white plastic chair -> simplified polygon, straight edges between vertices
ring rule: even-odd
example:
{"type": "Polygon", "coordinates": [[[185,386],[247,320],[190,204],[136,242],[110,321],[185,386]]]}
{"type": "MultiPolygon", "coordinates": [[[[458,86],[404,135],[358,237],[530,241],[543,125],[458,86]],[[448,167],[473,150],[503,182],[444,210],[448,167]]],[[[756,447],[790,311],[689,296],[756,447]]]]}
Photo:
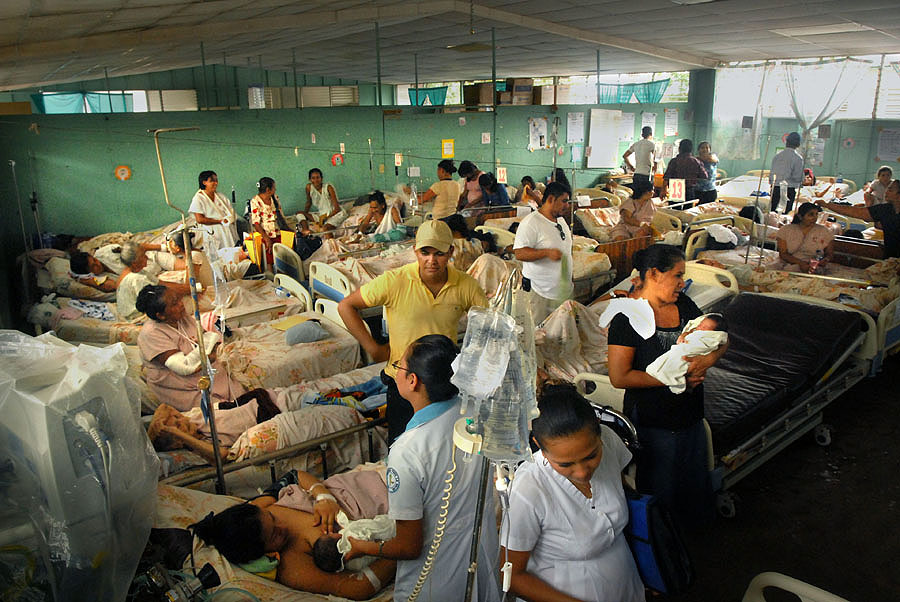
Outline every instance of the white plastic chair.
{"type": "Polygon", "coordinates": [[[313,311],[313,303],[310,293],[297,281],[286,274],[281,273],[274,276],[274,284],[283,288],[303,302],[304,306],[303,311],[313,311]]]}
{"type": "Polygon", "coordinates": [[[804,582],[776,572],[764,572],[753,578],[743,597],[742,602],[767,602],[763,592],[766,587],[777,588],[795,594],[803,602],[850,602],[844,598],[835,595],[804,582]]]}
{"type": "Polygon", "coordinates": [[[302,260],[299,255],[286,245],[279,243],[274,243],[273,248],[274,270],[275,274],[283,273],[298,281],[302,280],[303,274],[302,260]]]}
{"type": "MultiPolygon", "coordinates": [[[[345,329],[347,328],[343,320],[338,311],[338,302],[324,298],[315,299],[314,311],[320,314],[325,318],[333,322],[337,325],[345,329]]],[[[361,356],[365,365],[374,363],[372,359],[366,351],[361,348],[361,356]]],[[[371,335],[371,329],[364,320],[363,323],[368,333],[371,335]]]]}

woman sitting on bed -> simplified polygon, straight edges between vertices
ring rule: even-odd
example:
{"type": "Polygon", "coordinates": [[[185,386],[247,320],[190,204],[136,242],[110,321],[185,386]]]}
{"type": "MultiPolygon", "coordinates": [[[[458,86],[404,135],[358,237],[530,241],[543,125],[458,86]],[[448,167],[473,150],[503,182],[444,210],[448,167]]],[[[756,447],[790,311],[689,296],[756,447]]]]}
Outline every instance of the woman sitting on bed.
{"type": "Polygon", "coordinates": [[[452,245],[454,249],[451,258],[451,262],[456,269],[463,271],[467,270],[478,257],[485,252],[483,241],[479,238],[473,237],[469,231],[464,218],[457,213],[442,219],[450,228],[453,236],[452,245]]]}
{"type": "MultiPolygon", "coordinates": [[[[136,309],[151,318],[142,326],[137,343],[143,364],[144,377],[153,393],[162,402],[169,404],[179,410],[184,411],[200,405],[201,395],[198,383],[202,374],[202,360],[197,341],[196,323],[187,311],[184,302],[186,285],[158,285],[148,284],[141,289],[136,301],[136,309]]],[[[203,332],[204,348],[216,372],[210,395],[217,401],[230,401],[244,392],[243,387],[229,376],[224,367],[215,358],[221,335],[216,332],[203,332]]]]}
{"type": "Polygon", "coordinates": [[[381,191],[377,190],[369,195],[369,209],[367,213],[360,222],[357,230],[361,233],[369,233],[370,230],[375,233],[385,233],[390,231],[396,226],[401,224],[401,216],[396,206],[392,206],[388,209],[388,204],[384,195],[381,191]]]}
{"type": "Polygon", "coordinates": [[[784,265],[781,269],[788,271],[810,273],[810,260],[814,260],[817,254],[822,254],[826,263],[833,258],[833,233],[826,227],[817,223],[819,208],[814,203],[803,202],[797,210],[791,224],[781,227],[776,234],[779,256],[784,265]]]}
{"type": "Polygon", "coordinates": [[[371,518],[387,511],[387,488],[379,471],[361,470],[334,476],[328,480],[331,490],[309,473],[296,472],[295,482],[281,487],[283,479],[254,500],[231,507],[216,515],[211,514],[189,528],[208,545],[213,545],[230,562],[256,573],[275,571],[274,580],[294,589],[358,600],[371,598],[393,579],[396,561],[378,558],[359,573],[345,570],[335,573],[321,571],[314,560],[314,548],[324,533],[336,530],[335,517],[342,508],[350,518],[371,518]],[[343,508],[337,503],[336,496],[343,500],[343,508]],[[350,510],[354,507],[360,509],[356,514],[350,510]]]}
{"type": "Polygon", "coordinates": [[[276,183],[271,177],[263,177],[257,183],[258,194],[250,200],[250,219],[253,230],[261,235],[263,244],[266,250],[268,265],[272,265],[272,245],[280,240],[280,230],[288,225],[279,204],[276,194],[276,183]]]}
{"type": "Polygon", "coordinates": [[[633,196],[622,203],[619,209],[620,217],[619,223],[609,232],[614,242],[631,238],[651,236],[652,230],[650,225],[656,212],[652,199],[653,195],[653,189],[649,184],[637,182],[633,186],[633,196]]]}

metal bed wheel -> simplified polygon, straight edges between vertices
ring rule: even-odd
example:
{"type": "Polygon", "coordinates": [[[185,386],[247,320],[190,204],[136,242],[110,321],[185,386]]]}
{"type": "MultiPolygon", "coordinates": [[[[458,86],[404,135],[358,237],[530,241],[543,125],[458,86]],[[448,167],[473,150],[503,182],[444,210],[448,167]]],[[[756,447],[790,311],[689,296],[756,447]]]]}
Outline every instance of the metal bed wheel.
{"type": "Polygon", "coordinates": [[[721,491],[716,494],[716,508],[719,515],[725,518],[734,518],[736,514],[736,509],[737,497],[733,492],[727,491],[721,491]]]}
{"type": "Polygon", "coordinates": [[[830,445],[832,441],[833,426],[824,423],[816,426],[814,433],[815,442],[820,446],[825,447],[830,445]]]}

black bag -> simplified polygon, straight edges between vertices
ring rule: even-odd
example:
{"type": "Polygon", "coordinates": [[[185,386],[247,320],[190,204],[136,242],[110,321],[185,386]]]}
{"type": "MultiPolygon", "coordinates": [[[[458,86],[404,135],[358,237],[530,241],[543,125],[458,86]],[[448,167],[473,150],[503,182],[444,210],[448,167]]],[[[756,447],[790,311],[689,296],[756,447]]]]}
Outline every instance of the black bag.
{"type": "Polygon", "coordinates": [[[299,227],[295,235],[293,249],[300,257],[304,261],[310,257],[322,244],[321,238],[317,236],[307,235],[301,234],[299,227]]]}
{"type": "Polygon", "coordinates": [[[739,213],[739,216],[753,221],[756,223],[763,223],[763,215],[760,209],[759,209],[754,205],[747,205],[742,207],[739,213]]]}
{"type": "Polygon", "coordinates": [[[709,236],[706,245],[706,250],[730,250],[736,247],[735,243],[731,242],[722,243],[717,241],[711,236],[709,236]]]}
{"type": "Polygon", "coordinates": [[[695,576],[693,566],[680,534],[669,512],[655,496],[639,494],[626,490],[630,515],[625,534],[635,560],[640,575],[645,586],[662,594],[672,596],[680,595],[687,591],[693,583],[695,576]]]}

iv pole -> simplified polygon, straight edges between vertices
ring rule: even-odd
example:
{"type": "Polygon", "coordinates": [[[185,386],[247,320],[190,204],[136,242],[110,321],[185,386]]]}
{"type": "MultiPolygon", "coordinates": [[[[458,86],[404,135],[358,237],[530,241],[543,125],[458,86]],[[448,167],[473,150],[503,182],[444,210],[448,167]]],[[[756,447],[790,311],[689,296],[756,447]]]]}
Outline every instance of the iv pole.
{"type": "Polygon", "coordinates": [[[180,128],[164,128],[147,131],[153,133],[155,146],[162,182],[166,204],[181,214],[183,242],[182,246],[185,252],[192,303],[197,332],[197,341],[201,356],[203,360],[201,366],[205,373],[200,377],[198,384],[201,394],[201,407],[208,418],[214,454],[214,463],[216,471],[216,494],[226,494],[222,460],[219,450],[219,440],[215,420],[214,408],[210,405],[210,389],[213,372],[205,348],[203,338],[203,328],[200,320],[198,294],[196,288],[196,281],[192,253],[191,241],[186,221],[187,215],[184,211],[172,204],[169,198],[167,186],[159,144],[159,135],[163,133],[181,131],[198,130],[198,127],[182,127],[180,128]]]}

